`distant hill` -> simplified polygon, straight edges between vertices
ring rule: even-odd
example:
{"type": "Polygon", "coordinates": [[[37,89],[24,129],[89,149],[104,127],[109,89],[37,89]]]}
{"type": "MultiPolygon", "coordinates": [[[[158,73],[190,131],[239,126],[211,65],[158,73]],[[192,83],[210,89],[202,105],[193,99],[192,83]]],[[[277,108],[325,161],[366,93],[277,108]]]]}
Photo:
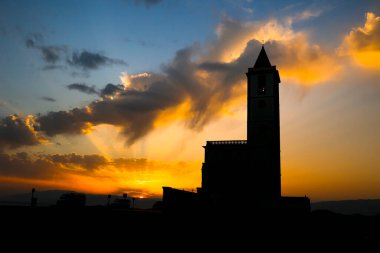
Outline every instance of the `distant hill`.
{"type": "Polygon", "coordinates": [[[328,210],[337,213],[350,215],[354,214],[371,215],[380,215],[380,199],[360,199],[358,200],[351,200],[331,201],[327,201],[311,203],[311,207],[312,211],[315,210],[328,210]]]}
{"type": "MultiPolygon", "coordinates": [[[[49,190],[47,191],[36,191],[34,196],[38,199],[37,202],[37,206],[48,206],[55,205],[60,196],[65,193],[70,191],[58,190],[49,190]]],[[[0,206],[3,205],[22,206],[26,206],[30,205],[31,197],[31,193],[22,193],[18,194],[10,195],[0,197],[0,206]]],[[[108,200],[106,195],[86,194],[86,206],[106,205],[108,200]]],[[[161,200],[157,198],[149,198],[139,199],[138,197],[135,201],[135,208],[139,208],[146,209],[151,208],[156,201],[161,200]]],[[[123,197],[122,196],[112,195],[111,200],[111,204],[114,199],[123,197]]]]}

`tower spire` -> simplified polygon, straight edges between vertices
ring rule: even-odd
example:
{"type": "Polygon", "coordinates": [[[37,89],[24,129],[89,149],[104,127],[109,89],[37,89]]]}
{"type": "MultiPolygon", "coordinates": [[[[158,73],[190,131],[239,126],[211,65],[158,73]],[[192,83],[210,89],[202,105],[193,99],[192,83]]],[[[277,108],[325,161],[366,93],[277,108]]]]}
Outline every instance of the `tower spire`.
{"type": "Polygon", "coordinates": [[[270,68],[271,66],[271,64],[266,53],[265,49],[263,44],[262,47],[258,57],[255,63],[253,68],[255,69],[260,68],[270,68]]]}

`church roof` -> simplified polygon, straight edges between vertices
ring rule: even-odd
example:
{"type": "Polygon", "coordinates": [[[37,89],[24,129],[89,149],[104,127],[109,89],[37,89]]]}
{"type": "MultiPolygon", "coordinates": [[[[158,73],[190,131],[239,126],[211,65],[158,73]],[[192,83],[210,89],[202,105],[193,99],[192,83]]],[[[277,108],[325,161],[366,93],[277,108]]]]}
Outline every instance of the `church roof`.
{"type": "Polygon", "coordinates": [[[270,68],[271,66],[271,64],[265,51],[264,46],[262,46],[261,50],[257,59],[255,63],[253,68],[270,68]]]}

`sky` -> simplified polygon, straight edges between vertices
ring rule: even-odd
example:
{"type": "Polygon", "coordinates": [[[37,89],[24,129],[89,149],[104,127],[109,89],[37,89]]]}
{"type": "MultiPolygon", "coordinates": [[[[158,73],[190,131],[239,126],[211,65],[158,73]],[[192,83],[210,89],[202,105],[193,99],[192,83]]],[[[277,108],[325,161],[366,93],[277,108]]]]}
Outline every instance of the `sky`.
{"type": "Polygon", "coordinates": [[[0,0],[0,195],[29,191],[34,187],[38,190],[61,189],[100,194],[120,194],[125,192],[134,197],[154,197],[162,195],[162,185],[191,190],[201,186],[201,168],[204,157],[203,145],[209,140],[246,140],[246,70],[254,64],[263,42],[272,65],[276,65],[281,77],[280,93],[281,154],[282,196],[308,196],[311,201],[380,198],[380,54],[380,1],[352,1],[334,0],[322,1],[194,0],[102,0],[64,1],[22,0],[16,1],[0,0]]]}

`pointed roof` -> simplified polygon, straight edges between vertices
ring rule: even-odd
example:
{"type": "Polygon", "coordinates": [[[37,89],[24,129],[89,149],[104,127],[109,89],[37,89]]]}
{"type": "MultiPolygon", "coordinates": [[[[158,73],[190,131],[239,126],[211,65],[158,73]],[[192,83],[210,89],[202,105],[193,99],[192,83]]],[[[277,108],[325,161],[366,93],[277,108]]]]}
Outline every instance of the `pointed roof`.
{"type": "Polygon", "coordinates": [[[255,63],[253,68],[270,68],[271,66],[271,64],[265,51],[264,46],[262,46],[261,50],[257,59],[255,63]]]}

